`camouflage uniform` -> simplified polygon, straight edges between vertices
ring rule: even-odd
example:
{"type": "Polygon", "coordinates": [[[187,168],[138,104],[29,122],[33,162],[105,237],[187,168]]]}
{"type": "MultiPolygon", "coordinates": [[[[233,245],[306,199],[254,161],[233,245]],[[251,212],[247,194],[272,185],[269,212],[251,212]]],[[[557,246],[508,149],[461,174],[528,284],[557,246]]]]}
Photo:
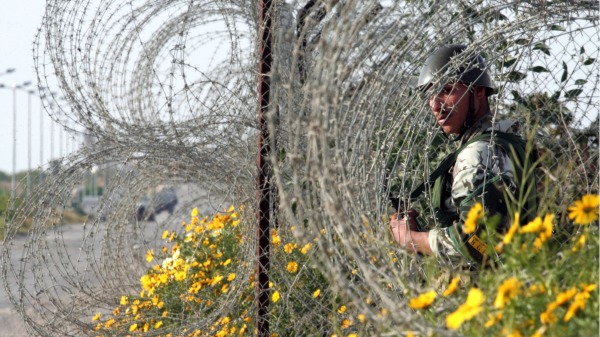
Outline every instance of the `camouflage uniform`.
{"type": "MultiPolygon", "coordinates": [[[[470,262],[475,261],[481,261],[485,247],[480,234],[483,228],[478,228],[475,233],[467,234],[463,232],[463,224],[471,207],[477,202],[481,202],[489,215],[498,214],[502,217],[498,230],[504,230],[510,222],[505,200],[505,192],[516,193],[517,187],[513,163],[508,152],[498,145],[490,146],[490,142],[486,140],[478,140],[467,145],[457,156],[456,161],[443,178],[441,186],[441,199],[440,212],[445,216],[445,220],[437,219],[434,224],[428,224],[433,229],[429,231],[429,243],[435,256],[442,261],[453,263],[466,260],[470,262]]],[[[464,133],[460,145],[468,143],[470,139],[484,132],[494,130],[507,133],[517,134],[519,130],[519,124],[513,121],[498,121],[492,126],[491,116],[485,115],[464,133]]]]}

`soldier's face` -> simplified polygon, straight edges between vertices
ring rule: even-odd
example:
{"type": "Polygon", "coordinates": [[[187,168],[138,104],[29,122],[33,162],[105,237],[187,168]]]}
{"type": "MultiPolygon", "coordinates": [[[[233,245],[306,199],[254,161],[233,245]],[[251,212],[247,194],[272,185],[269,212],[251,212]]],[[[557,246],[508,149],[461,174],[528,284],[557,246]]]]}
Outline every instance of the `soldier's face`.
{"type": "Polygon", "coordinates": [[[429,98],[429,104],[438,123],[446,134],[459,134],[467,116],[469,108],[469,96],[470,94],[467,85],[460,83],[451,83],[445,85],[440,92],[429,98]]]}

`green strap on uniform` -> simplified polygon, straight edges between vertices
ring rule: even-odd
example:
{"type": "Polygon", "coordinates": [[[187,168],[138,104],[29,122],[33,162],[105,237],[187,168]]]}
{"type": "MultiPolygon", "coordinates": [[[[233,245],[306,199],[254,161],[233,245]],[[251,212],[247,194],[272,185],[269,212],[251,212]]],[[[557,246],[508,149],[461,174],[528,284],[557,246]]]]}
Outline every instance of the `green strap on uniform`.
{"type": "MultiPolygon", "coordinates": [[[[482,140],[490,141],[492,137],[491,132],[485,132],[474,137],[455,151],[442,160],[440,164],[430,175],[427,180],[422,183],[410,193],[410,199],[414,200],[420,196],[424,191],[427,185],[430,185],[435,182],[439,185],[442,181],[435,181],[448,171],[451,166],[455,163],[459,153],[472,143],[482,140]]],[[[496,144],[500,146],[511,156],[511,147],[515,152],[519,163],[514,163],[516,178],[522,182],[523,176],[522,168],[525,164],[527,159],[525,145],[525,141],[520,137],[514,134],[502,132],[494,132],[496,144]]],[[[526,188],[530,189],[527,199],[526,208],[529,213],[535,212],[537,205],[537,196],[536,194],[534,176],[527,177],[526,188]]],[[[438,199],[441,203],[441,195],[436,195],[441,193],[442,186],[436,186],[433,198],[438,199]]],[[[532,214],[524,214],[523,220],[527,218],[527,215],[532,216],[532,214]]],[[[533,163],[532,159],[529,163],[533,163]]]]}
{"type": "MultiPolygon", "coordinates": [[[[427,180],[422,183],[410,193],[410,199],[413,200],[420,196],[424,192],[426,185],[429,185],[436,181],[436,179],[446,173],[449,168],[454,164],[459,153],[465,148],[472,143],[482,140],[487,140],[491,139],[491,134],[488,132],[480,134],[474,137],[454,152],[448,155],[440,164],[430,175],[427,180]]],[[[510,135],[512,134],[501,133],[497,132],[496,135],[498,136],[501,134],[510,135]]],[[[511,135],[519,139],[519,137],[511,135]]]]}

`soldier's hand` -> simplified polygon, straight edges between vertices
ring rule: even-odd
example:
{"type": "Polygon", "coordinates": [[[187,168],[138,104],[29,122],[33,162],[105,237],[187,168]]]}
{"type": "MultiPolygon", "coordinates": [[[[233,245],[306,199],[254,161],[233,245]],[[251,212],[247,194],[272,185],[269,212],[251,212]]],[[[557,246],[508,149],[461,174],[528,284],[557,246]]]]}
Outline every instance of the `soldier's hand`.
{"type": "Polygon", "coordinates": [[[401,244],[401,245],[405,245],[407,238],[410,237],[410,231],[418,231],[418,227],[417,223],[416,218],[419,214],[415,209],[409,209],[402,218],[398,219],[398,215],[397,213],[391,216],[390,224],[394,240],[401,244]]]}
{"type": "Polygon", "coordinates": [[[418,226],[417,220],[416,219],[419,215],[419,213],[414,209],[409,209],[406,213],[405,218],[410,230],[415,231],[419,231],[418,226]]]}

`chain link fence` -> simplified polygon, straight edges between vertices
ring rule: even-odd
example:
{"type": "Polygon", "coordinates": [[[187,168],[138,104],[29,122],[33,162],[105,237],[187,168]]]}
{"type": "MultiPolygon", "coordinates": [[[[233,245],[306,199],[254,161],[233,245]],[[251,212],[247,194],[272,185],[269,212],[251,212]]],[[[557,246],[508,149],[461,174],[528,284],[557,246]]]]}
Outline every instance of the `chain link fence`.
{"type": "MultiPolygon", "coordinates": [[[[406,310],[409,293],[421,288],[430,265],[400,250],[389,235],[390,195],[409,205],[408,193],[429,175],[443,156],[455,147],[454,141],[442,137],[425,99],[414,89],[421,65],[431,52],[444,44],[463,43],[486,58],[497,92],[490,97],[494,120],[519,119],[526,137],[539,149],[543,182],[539,192],[544,205],[565,223],[567,205],[581,193],[598,193],[598,4],[590,1],[374,1],[276,1],[262,13],[255,1],[80,1],[48,0],[43,23],[35,41],[35,62],[46,111],[71,131],[87,135],[84,147],[50,166],[32,195],[9,213],[2,250],[2,275],[9,298],[25,322],[29,333],[36,336],[157,335],[185,336],[229,334],[328,335],[353,331],[366,335],[404,335],[407,328],[442,336],[454,334],[441,327],[428,327],[415,311],[406,310]],[[271,19],[272,68],[261,73],[257,65],[264,60],[264,19],[271,19]],[[262,200],[257,187],[257,155],[262,152],[266,159],[269,199],[262,200]],[[143,275],[159,280],[162,270],[179,283],[171,288],[144,286],[143,275]],[[69,210],[86,211],[83,225],[62,225],[69,210]],[[259,73],[268,79],[268,99],[258,95],[259,73]],[[256,265],[261,257],[269,257],[262,279],[257,282],[256,265]],[[257,214],[267,217],[268,231],[257,231],[257,214]],[[183,280],[175,273],[182,265],[168,264],[185,255],[183,280]],[[269,325],[263,330],[255,324],[262,309],[269,325]],[[270,148],[256,149],[258,134],[268,132],[262,143],[270,148]],[[254,295],[257,287],[269,297],[257,303],[254,295]],[[268,203],[264,212],[258,212],[259,199],[268,203]],[[60,88],[60,95],[51,95],[45,88],[60,88]],[[256,116],[259,109],[264,115],[262,126],[256,116]],[[217,218],[202,218],[220,212],[217,218]]],[[[425,217],[429,198],[426,192],[421,204],[425,217]]]]}

